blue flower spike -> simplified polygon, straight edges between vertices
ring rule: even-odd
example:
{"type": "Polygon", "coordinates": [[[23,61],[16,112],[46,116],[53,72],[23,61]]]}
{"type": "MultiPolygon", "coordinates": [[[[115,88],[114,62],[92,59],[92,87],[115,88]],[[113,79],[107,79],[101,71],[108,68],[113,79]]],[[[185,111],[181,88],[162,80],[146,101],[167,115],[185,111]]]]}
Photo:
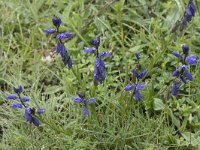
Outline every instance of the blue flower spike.
{"type": "Polygon", "coordinates": [[[141,95],[140,90],[142,90],[146,87],[145,86],[143,83],[139,83],[135,85],[134,84],[130,84],[126,85],[127,86],[123,89],[126,91],[130,91],[133,90],[133,95],[136,101],[138,102],[142,100],[142,96],[141,95]]]}
{"type": "Polygon", "coordinates": [[[94,68],[94,85],[98,85],[98,84],[103,82],[105,79],[106,78],[105,69],[106,68],[105,65],[104,60],[103,62],[102,57],[105,57],[106,58],[110,56],[111,55],[110,52],[106,51],[107,52],[99,52],[100,38],[100,36],[96,37],[98,38],[92,40],[92,44],[96,47],[85,47],[84,50],[85,53],[96,53],[95,63],[94,68]]]}
{"type": "Polygon", "coordinates": [[[62,60],[65,66],[68,65],[69,69],[71,69],[73,64],[72,61],[71,57],[69,56],[66,48],[64,44],[64,40],[65,41],[72,37],[73,36],[72,33],[66,32],[61,33],[59,32],[59,28],[61,24],[61,19],[59,17],[55,16],[52,20],[53,25],[56,27],[56,30],[52,29],[46,29],[43,31],[47,34],[51,34],[56,33],[55,38],[57,40],[57,44],[55,50],[56,48],[56,54],[59,54],[60,53],[62,60]]]}
{"type": "Polygon", "coordinates": [[[187,24],[188,23],[193,19],[191,18],[195,16],[196,8],[194,3],[193,0],[190,0],[185,10],[184,16],[181,22],[180,27],[180,29],[181,33],[187,24]]]}
{"type": "Polygon", "coordinates": [[[87,108],[87,103],[89,105],[93,104],[93,103],[96,99],[96,97],[91,98],[87,101],[85,98],[85,95],[84,94],[80,94],[79,92],[78,97],[74,98],[73,102],[74,100],[74,103],[79,104],[81,104],[83,108],[83,113],[86,118],[89,114],[89,112],[87,108]]]}
{"type": "Polygon", "coordinates": [[[12,106],[13,109],[19,108],[22,109],[24,108],[24,114],[25,120],[31,124],[32,123],[37,127],[39,126],[39,122],[35,115],[36,114],[41,114],[45,112],[45,110],[41,108],[37,109],[33,108],[29,108],[26,104],[26,102],[30,101],[30,99],[29,98],[25,96],[26,97],[21,97],[22,90],[22,86],[20,85],[19,87],[15,87],[13,88],[14,92],[18,95],[17,96],[13,94],[8,95],[6,98],[10,100],[16,100],[18,99],[20,103],[13,103],[12,106]]]}
{"type": "Polygon", "coordinates": [[[35,109],[33,108],[26,107],[25,110],[24,114],[25,120],[31,124],[33,123],[37,128],[39,126],[39,122],[37,118],[35,117],[35,113],[40,114],[44,113],[46,111],[44,109],[40,108],[35,111],[35,109]]]}
{"type": "Polygon", "coordinates": [[[182,82],[186,84],[186,79],[190,80],[191,82],[193,80],[192,75],[188,72],[186,71],[187,67],[186,65],[181,65],[183,66],[179,67],[179,69],[178,69],[173,72],[173,76],[177,78],[180,78],[182,82]]]}

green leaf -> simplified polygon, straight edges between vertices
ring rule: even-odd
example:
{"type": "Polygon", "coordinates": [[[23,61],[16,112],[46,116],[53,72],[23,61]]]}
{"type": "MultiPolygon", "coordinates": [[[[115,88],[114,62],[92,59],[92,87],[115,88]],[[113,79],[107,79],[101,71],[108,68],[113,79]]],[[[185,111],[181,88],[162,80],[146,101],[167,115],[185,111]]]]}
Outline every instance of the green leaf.
{"type": "Polygon", "coordinates": [[[171,116],[172,122],[177,128],[180,128],[180,120],[175,117],[172,111],[169,112],[171,112],[171,116]]]}
{"type": "Polygon", "coordinates": [[[48,86],[46,90],[45,89],[45,94],[53,94],[59,91],[63,90],[62,86],[48,86]]]}
{"type": "Polygon", "coordinates": [[[154,98],[154,110],[162,110],[164,107],[165,106],[162,100],[157,98],[154,98]]]}

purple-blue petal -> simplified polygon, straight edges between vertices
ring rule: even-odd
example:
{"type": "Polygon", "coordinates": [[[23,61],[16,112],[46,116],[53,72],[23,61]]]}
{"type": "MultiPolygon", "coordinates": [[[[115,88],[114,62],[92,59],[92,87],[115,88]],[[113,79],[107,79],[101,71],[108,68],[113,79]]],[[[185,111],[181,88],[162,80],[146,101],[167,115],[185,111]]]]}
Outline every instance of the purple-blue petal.
{"type": "Polygon", "coordinates": [[[188,68],[186,67],[188,66],[184,65],[180,67],[179,70],[179,71],[183,72],[188,68]]]}
{"type": "Polygon", "coordinates": [[[183,54],[188,55],[189,51],[189,47],[186,45],[182,45],[182,48],[183,54]]]}
{"type": "Polygon", "coordinates": [[[72,34],[67,32],[59,34],[56,36],[56,39],[62,40],[68,38],[72,37],[72,34]]]}
{"type": "Polygon", "coordinates": [[[99,57],[105,56],[106,58],[110,56],[111,55],[110,52],[100,52],[99,55],[99,57]]]}
{"type": "Polygon", "coordinates": [[[139,91],[140,90],[136,90],[134,94],[135,99],[137,102],[141,101],[142,97],[139,91]]]}
{"type": "Polygon", "coordinates": [[[20,94],[22,91],[22,86],[21,85],[18,87],[13,87],[14,92],[18,94],[20,94]]]}
{"type": "MultiPolygon", "coordinates": [[[[66,48],[64,44],[63,44],[61,45],[60,46],[60,54],[63,60],[67,59],[66,58],[67,52],[66,48]]],[[[66,65],[66,64],[65,63],[65,65],[66,65]]]]}
{"type": "Polygon", "coordinates": [[[180,73],[179,70],[175,70],[173,73],[174,78],[175,77],[179,77],[180,73]]]}
{"type": "Polygon", "coordinates": [[[191,65],[195,65],[197,62],[197,57],[196,56],[192,54],[193,55],[188,55],[190,56],[186,57],[186,60],[185,60],[187,64],[191,65]]]}
{"type": "Polygon", "coordinates": [[[71,69],[73,64],[72,61],[71,57],[69,57],[67,62],[69,69],[71,69]]]}
{"type": "Polygon", "coordinates": [[[25,112],[24,116],[26,121],[29,122],[30,122],[32,117],[31,114],[31,109],[28,107],[25,108],[25,112]]]}
{"type": "Polygon", "coordinates": [[[58,43],[56,46],[56,54],[60,53],[60,52],[62,48],[60,44],[58,43]]]}
{"type": "Polygon", "coordinates": [[[17,99],[17,96],[13,94],[9,95],[6,97],[6,98],[10,100],[14,100],[17,99]]]}
{"type": "Polygon", "coordinates": [[[193,1],[190,1],[189,7],[191,12],[192,16],[196,16],[195,15],[196,8],[193,1]]]}
{"type": "Polygon", "coordinates": [[[93,48],[85,47],[84,50],[85,53],[93,53],[97,50],[94,48],[93,48]]]}
{"type": "Polygon", "coordinates": [[[140,75],[141,80],[147,73],[147,70],[144,70],[140,75]]]}
{"type": "Polygon", "coordinates": [[[39,122],[37,118],[32,116],[31,120],[32,118],[32,122],[37,128],[39,126],[39,122]]]}
{"type": "Polygon", "coordinates": [[[20,108],[22,108],[22,104],[20,103],[14,103],[12,106],[13,109],[20,108]]]}
{"type": "Polygon", "coordinates": [[[181,85],[180,83],[173,83],[172,86],[172,90],[171,88],[172,94],[173,96],[177,96],[178,94],[179,89],[181,85]]]}
{"type": "Polygon", "coordinates": [[[85,117],[87,117],[89,113],[87,108],[85,107],[87,106],[83,106],[83,112],[85,117]]]}
{"type": "Polygon", "coordinates": [[[96,37],[98,38],[92,40],[92,44],[94,45],[96,49],[98,49],[100,42],[100,36],[96,37]]]}
{"type": "Polygon", "coordinates": [[[140,58],[140,53],[136,53],[135,56],[138,61],[140,58]]]}
{"type": "Polygon", "coordinates": [[[52,18],[52,23],[55,25],[53,26],[59,27],[61,23],[61,19],[59,17],[55,16],[56,17],[52,18]]]}
{"type": "Polygon", "coordinates": [[[47,34],[51,34],[55,33],[55,30],[53,29],[46,29],[43,31],[47,34]]]}
{"type": "Polygon", "coordinates": [[[191,81],[193,80],[193,79],[192,75],[188,72],[184,72],[186,73],[184,74],[187,79],[191,81]]]}
{"type": "Polygon", "coordinates": [[[74,98],[74,103],[79,103],[83,102],[83,99],[79,98],[81,97],[78,97],[74,98]]]}
{"type": "Polygon", "coordinates": [[[182,57],[179,53],[174,51],[175,52],[172,52],[173,55],[180,59],[182,59],[182,57]]]}
{"type": "Polygon", "coordinates": [[[136,78],[140,78],[140,74],[134,69],[133,71],[136,78]]]}
{"type": "Polygon", "coordinates": [[[187,83],[186,79],[182,76],[180,76],[180,78],[182,81],[182,82],[186,84],[187,83]]]}
{"type": "Polygon", "coordinates": [[[96,100],[96,97],[92,97],[94,98],[90,98],[87,103],[90,105],[91,104],[96,100]]]}
{"type": "Polygon", "coordinates": [[[141,83],[139,84],[137,84],[136,87],[136,91],[141,90],[145,88],[145,85],[141,83]]]}
{"type": "Polygon", "coordinates": [[[26,102],[30,100],[28,97],[25,97],[21,98],[22,102],[26,102]]]}
{"type": "Polygon", "coordinates": [[[37,108],[39,109],[36,109],[36,113],[39,114],[41,114],[45,112],[45,109],[41,108],[37,108]]]}
{"type": "Polygon", "coordinates": [[[130,84],[126,85],[127,86],[123,89],[126,91],[129,91],[133,89],[134,88],[134,84],[130,84]]]}

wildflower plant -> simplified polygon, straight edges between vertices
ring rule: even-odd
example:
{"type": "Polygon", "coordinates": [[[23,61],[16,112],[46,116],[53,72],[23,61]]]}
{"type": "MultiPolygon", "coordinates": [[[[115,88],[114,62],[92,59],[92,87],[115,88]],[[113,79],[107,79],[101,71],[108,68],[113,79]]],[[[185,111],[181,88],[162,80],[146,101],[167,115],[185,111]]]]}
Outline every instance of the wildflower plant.
{"type": "MultiPolygon", "coordinates": [[[[143,90],[145,87],[146,86],[142,83],[139,82],[144,78],[147,73],[147,70],[144,70],[144,71],[140,73],[140,72],[136,70],[138,69],[134,69],[132,73],[133,73],[133,77],[135,77],[136,78],[135,83],[132,83],[125,86],[124,90],[127,91],[132,91],[132,97],[134,97],[134,99],[138,102],[142,100],[142,96],[141,95],[140,90],[143,90]]],[[[136,53],[135,56],[137,60],[137,65],[140,66],[140,53],[136,53]]]]}
{"type": "Polygon", "coordinates": [[[72,66],[72,60],[70,56],[69,56],[66,48],[64,44],[65,40],[66,40],[72,37],[72,34],[68,32],[63,32],[62,34],[59,30],[59,28],[61,24],[61,19],[56,16],[52,20],[52,22],[55,27],[55,29],[49,28],[50,29],[45,29],[44,31],[47,35],[54,34],[55,34],[55,38],[57,41],[56,50],[56,54],[60,53],[62,60],[65,66],[68,65],[68,66],[71,70],[72,66]]]}
{"type": "Polygon", "coordinates": [[[91,98],[88,100],[86,100],[85,95],[86,94],[80,94],[79,92],[78,97],[74,98],[74,103],[79,104],[81,104],[83,108],[83,113],[86,118],[89,114],[89,112],[87,106],[87,105],[91,105],[96,99],[96,97],[91,98]]]}
{"type": "Polygon", "coordinates": [[[184,65],[185,63],[189,65],[195,65],[197,62],[197,57],[193,54],[192,54],[188,56],[189,52],[189,47],[186,45],[182,45],[182,54],[180,54],[180,53],[175,51],[171,53],[178,58],[184,65]]]}
{"type": "Polygon", "coordinates": [[[12,104],[12,108],[15,109],[17,108],[24,109],[24,116],[25,120],[31,124],[33,123],[37,128],[39,126],[39,122],[36,116],[36,114],[41,114],[45,112],[45,110],[41,108],[35,109],[37,108],[31,108],[27,105],[26,104],[30,99],[27,97],[22,97],[21,94],[23,90],[21,85],[18,87],[13,87],[15,94],[11,94],[6,97],[9,100],[16,100],[18,99],[19,101],[12,104]]]}
{"type": "Polygon", "coordinates": [[[190,55],[189,54],[189,47],[186,45],[182,45],[182,54],[177,53],[179,52],[174,51],[172,54],[178,58],[182,63],[183,65],[173,72],[173,77],[176,77],[176,80],[175,78],[173,85],[172,83],[171,91],[173,96],[177,96],[178,95],[178,91],[181,85],[181,81],[186,84],[188,82],[185,80],[189,80],[192,81],[193,79],[192,75],[187,70],[188,66],[186,65],[193,65],[197,64],[197,58],[194,54],[190,55]]]}
{"type": "Polygon", "coordinates": [[[97,85],[100,83],[102,83],[105,79],[106,78],[105,69],[106,68],[105,65],[104,60],[103,62],[102,57],[106,57],[106,58],[110,56],[110,52],[99,52],[100,40],[100,36],[96,37],[98,38],[92,40],[92,44],[96,47],[85,47],[85,53],[96,53],[95,63],[94,68],[94,84],[97,85]]]}

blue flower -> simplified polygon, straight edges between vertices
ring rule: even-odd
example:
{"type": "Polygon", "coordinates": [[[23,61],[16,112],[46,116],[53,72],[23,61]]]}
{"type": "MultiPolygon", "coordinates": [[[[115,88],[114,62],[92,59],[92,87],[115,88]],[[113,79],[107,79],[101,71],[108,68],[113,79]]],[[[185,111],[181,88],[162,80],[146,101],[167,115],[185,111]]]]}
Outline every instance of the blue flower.
{"type": "Polygon", "coordinates": [[[172,84],[172,89],[171,87],[172,94],[173,96],[177,96],[178,94],[179,89],[181,85],[181,83],[177,82],[176,82],[172,84]]]}
{"type": "Polygon", "coordinates": [[[96,97],[91,98],[87,101],[85,98],[85,95],[79,94],[78,93],[78,97],[74,98],[73,102],[74,100],[74,103],[78,104],[82,103],[83,107],[83,113],[85,117],[87,117],[89,113],[87,108],[86,104],[91,105],[96,99],[96,97]]]}
{"type": "Polygon", "coordinates": [[[64,46],[64,42],[67,38],[68,39],[72,37],[72,34],[67,32],[61,33],[59,32],[59,28],[61,23],[61,19],[56,16],[56,17],[53,18],[52,21],[54,25],[56,28],[56,30],[52,29],[45,29],[44,32],[48,34],[52,34],[56,32],[56,41],[57,39],[56,51],[57,55],[59,52],[62,58],[62,60],[65,66],[68,65],[68,66],[71,70],[72,66],[72,61],[71,57],[68,56],[67,53],[66,47],[64,46]]]}
{"type": "Polygon", "coordinates": [[[100,82],[100,83],[105,80],[106,76],[105,71],[104,73],[105,68],[105,64],[100,58],[96,57],[95,61],[94,72],[94,82],[98,82],[96,83],[100,82]]]}
{"type": "Polygon", "coordinates": [[[71,70],[72,66],[72,61],[71,57],[67,55],[67,51],[66,48],[62,42],[62,44],[58,43],[56,46],[56,51],[57,55],[59,52],[62,58],[62,60],[65,66],[68,64],[68,66],[71,70]]]}
{"type": "Polygon", "coordinates": [[[185,60],[188,65],[195,65],[197,63],[197,59],[195,55],[191,54],[193,55],[188,55],[190,56],[186,57],[186,60],[185,60]]]}
{"type": "Polygon", "coordinates": [[[46,29],[43,31],[47,34],[52,34],[56,32],[54,29],[46,29]]]}
{"type": "Polygon", "coordinates": [[[100,36],[96,37],[98,38],[92,40],[92,44],[95,46],[96,50],[98,50],[100,42],[100,36]]]}
{"type": "Polygon", "coordinates": [[[187,63],[189,65],[193,65],[197,63],[197,57],[196,56],[192,54],[188,56],[187,56],[189,53],[189,47],[186,45],[182,45],[183,56],[182,56],[177,52],[173,51],[175,52],[172,52],[172,54],[183,61],[183,63],[187,63]],[[183,58],[184,55],[184,60],[183,58]]]}
{"type": "Polygon", "coordinates": [[[24,102],[28,102],[30,99],[28,97],[24,97],[20,99],[22,100],[20,101],[24,102]]]}
{"type": "Polygon", "coordinates": [[[34,116],[36,114],[34,113],[41,114],[45,112],[45,110],[40,108],[41,109],[37,109],[39,110],[35,112],[35,109],[32,109],[28,107],[26,107],[25,110],[24,116],[26,121],[30,123],[30,124],[33,123],[37,128],[39,126],[39,122],[37,118],[34,116]]]}
{"type": "Polygon", "coordinates": [[[21,85],[18,87],[13,87],[14,92],[17,94],[21,94],[22,90],[22,86],[21,85]]]}
{"type": "Polygon", "coordinates": [[[94,84],[97,85],[100,83],[101,83],[105,80],[106,76],[105,71],[105,64],[103,60],[102,59],[103,56],[107,58],[108,57],[111,55],[110,52],[100,52],[100,54],[98,50],[100,42],[100,38],[99,35],[96,39],[92,40],[92,44],[96,47],[94,48],[93,46],[92,48],[86,47],[84,49],[85,53],[95,53],[96,51],[96,55],[94,69],[94,84]]]}
{"type": "Polygon", "coordinates": [[[133,72],[135,76],[137,79],[141,79],[146,75],[147,71],[148,70],[145,70],[141,73],[137,72],[134,68],[133,72]]]}
{"type": "Polygon", "coordinates": [[[6,98],[10,100],[14,100],[18,98],[16,95],[11,94],[6,97],[6,98]]]}
{"type": "Polygon", "coordinates": [[[57,34],[56,39],[58,40],[62,40],[67,39],[72,37],[72,34],[67,32],[63,33],[57,34]]]}
{"type": "Polygon", "coordinates": [[[86,52],[84,53],[93,53],[97,50],[96,49],[92,47],[93,48],[85,47],[84,51],[86,52]]]}
{"type": "Polygon", "coordinates": [[[193,0],[190,0],[185,10],[184,16],[181,23],[180,27],[180,31],[184,31],[183,30],[187,23],[189,23],[192,19],[193,16],[194,18],[196,10],[193,0]]]}
{"type": "Polygon", "coordinates": [[[132,91],[130,90],[134,89],[133,94],[134,97],[137,102],[138,102],[142,100],[142,97],[140,91],[141,89],[142,91],[145,87],[145,85],[141,83],[138,84],[134,85],[136,84],[131,84],[125,85],[127,86],[123,89],[126,91],[132,91]]]}
{"type": "Polygon", "coordinates": [[[59,17],[55,16],[56,17],[52,18],[52,22],[57,29],[59,27],[61,23],[61,19],[59,17]]]}
{"type": "Polygon", "coordinates": [[[140,59],[140,53],[136,53],[135,55],[137,60],[139,61],[140,59]]]}
{"type": "Polygon", "coordinates": [[[35,126],[39,126],[39,122],[37,118],[34,116],[36,112],[38,114],[44,113],[45,110],[41,108],[35,110],[35,108],[32,108],[32,109],[27,106],[26,106],[25,102],[29,102],[27,101],[31,100],[27,97],[22,97],[21,99],[22,88],[21,84],[19,87],[15,87],[13,88],[15,92],[17,95],[18,96],[11,94],[9,95],[5,98],[12,100],[16,100],[18,98],[20,102],[21,103],[13,103],[12,106],[13,109],[20,108],[22,109],[23,107],[25,110],[25,114],[24,112],[25,120],[28,121],[29,123],[33,123],[35,126]]]}
{"type": "Polygon", "coordinates": [[[22,108],[23,107],[21,103],[14,103],[12,106],[13,109],[20,108],[22,108]]]}
{"type": "Polygon", "coordinates": [[[185,65],[182,66],[178,68],[180,69],[178,69],[173,72],[173,76],[181,79],[182,82],[186,84],[186,79],[190,80],[191,82],[193,80],[192,75],[188,72],[186,72],[187,66],[185,65]]]}
{"type": "Polygon", "coordinates": [[[189,47],[186,45],[182,45],[182,50],[184,55],[185,54],[187,56],[189,52],[189,47]]]}
{"type": "Polygon", "coordinates": [[[172,52],[173,55],[180,59],[182,59],[182,57],[179,53],[174,51],[175,52],[172,52]]]}

